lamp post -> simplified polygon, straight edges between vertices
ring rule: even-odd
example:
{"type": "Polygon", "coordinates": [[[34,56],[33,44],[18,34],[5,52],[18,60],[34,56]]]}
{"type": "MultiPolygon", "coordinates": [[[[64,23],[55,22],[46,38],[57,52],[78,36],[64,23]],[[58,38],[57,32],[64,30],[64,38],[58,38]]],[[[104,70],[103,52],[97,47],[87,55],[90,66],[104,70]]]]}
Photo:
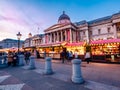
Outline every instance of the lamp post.
{"type": "Polygon", "coordinates": [[[19,54],[20,42],[20,37],[21,39],[22,33],[21,35],[19,31],[17,35],[18,41],[18,54],[19,54]]]}
{"type": "Polygon", "coordinates": [[[31,45],[30,40],[32,36],[32,34],[30,33],[28,34],[29,40],[29,48],[31,45]]]}

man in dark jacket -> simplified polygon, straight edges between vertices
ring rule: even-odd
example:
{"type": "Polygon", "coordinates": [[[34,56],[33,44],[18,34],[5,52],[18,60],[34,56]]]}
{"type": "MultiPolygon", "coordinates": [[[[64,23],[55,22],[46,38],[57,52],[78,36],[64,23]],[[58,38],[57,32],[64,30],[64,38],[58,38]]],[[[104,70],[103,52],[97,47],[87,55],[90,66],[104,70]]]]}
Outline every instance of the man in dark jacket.
{"type": "Polygon", "coordinates": [[[66,49],[62,49],[64,50],[60,53],[60,55],[62,62],[63,64],[64,62],[67,58],[67,53],[66,49]]]}
{"type": "Polygon", "coordinates": [[[17,53],[14,53],[13,58],[13,66],[16,66],[18,60],[18,56],[17,53]]]}

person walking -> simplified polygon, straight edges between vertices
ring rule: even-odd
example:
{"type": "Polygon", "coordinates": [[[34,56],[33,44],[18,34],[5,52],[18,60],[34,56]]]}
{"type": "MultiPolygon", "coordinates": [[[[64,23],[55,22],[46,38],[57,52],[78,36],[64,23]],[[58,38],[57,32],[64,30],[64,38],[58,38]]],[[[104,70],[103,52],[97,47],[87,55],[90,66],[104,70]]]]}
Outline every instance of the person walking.
{"type": "Polygon", "coordinates": [[[62,61],[63,64],[67,58],[67,53],[66,48],[63,48],[63,50],[60,54],[60,57],[62,61]]]}
{"type": "Polygon", "coordinates": [[[30,59],[30,57],[31,55],[29,51],[26,51],[24,55],[25,57],[25,61],[28,66],[30,59]]]}
{"type": "Polygon", "coordinates": [[[12,52],[8,52],[8,66],[12,65],[13,59],[13,57],[12,52]]]}
{"type": "Polygon", "coordinates": [[[13,66],[16,66],[17,65],[18,57],[17,53],[14,53],[13,56],[13,66]]]}
{"type": "Polygon", "coordinates": [[[75,51],[74,56],[77,60],[78,57],[78,53],[79,52],[75,51]]]}
{"type": "Polygon", "coordinates": [[[91,57],[90,52],[86,52],[85,57],[85,62],[86,60],[88,65],[91,59],[91,57]]]}
{"type": "Polygon", "coordinates": [[[73,54],[71,50],[69,53],[69,60],[70,62],[73,58],[73,54]]]}
{"type": "Polygon", "coordinates": [[[46,56],[46,50],[44,50],[43,57],[45,60],[46,56]]]}
{"type": "Polygon", "coordinates": [[[64,62],[64,58],[65,60],[64,56],[64,52],[62,51],[60,54],[60,58],[62,61],[63,64],[64,62]]]}

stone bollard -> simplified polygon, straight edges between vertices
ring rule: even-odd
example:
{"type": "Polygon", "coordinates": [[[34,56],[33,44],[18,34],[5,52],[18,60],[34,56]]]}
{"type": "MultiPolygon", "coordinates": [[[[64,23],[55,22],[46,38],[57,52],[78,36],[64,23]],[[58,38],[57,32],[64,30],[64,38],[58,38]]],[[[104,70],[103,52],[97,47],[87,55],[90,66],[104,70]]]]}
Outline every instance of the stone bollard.
{"type": "Polygon", "coordinates": [[[84,83],[84,80],[81,73],[81,60],[79,59],[73,59],[72,62],[72,78],[71,78],[73,83],[77,83],[80,84],[84,83]]]}
{"type": "Polygon", "coordinates": [[[43,72],[47,75],[49,75],[53,74],[52,66],[51,59],[52,61],[51,57],[46,57],[45,60],[45,72],[43,72]]]}
{"type": "Polygon", "coordinates": [[[3,58],[4,58],[4,62],[2,63],[7,64],[7,55],[4,55],[3,58]]]}
{"type": "Polygon", "coordinates": [[[24,64],[24,60],[25,62],[24,57],[24,55],[18,55],[19,61],[19,66],[23,66],[24,64]]]}
{"type": "Polygon", "coordinates": [[[35,65],[35,56],[30,56],[30,61],[28,70],[29,69],[35,69],[36,68],[35,65]]]}

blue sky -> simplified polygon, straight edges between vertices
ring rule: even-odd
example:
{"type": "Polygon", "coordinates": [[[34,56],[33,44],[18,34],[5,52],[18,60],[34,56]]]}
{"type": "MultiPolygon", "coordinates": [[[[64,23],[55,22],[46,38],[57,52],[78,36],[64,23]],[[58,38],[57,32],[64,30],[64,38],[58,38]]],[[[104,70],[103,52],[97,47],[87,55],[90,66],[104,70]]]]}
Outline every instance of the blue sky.
{"type": "Polygon", "coordinates": [[[28,37],[28,33],[36,34],[41,33],[45,33],[42,31],[52,25],[56,24],[59,17],[62,13],[64,10],[69,17],[70,17],[72,22],[78,22],[84,20],[88,21],[92,20],[106,16],[111,15],[120,11],[120,0],[0,0],[0,40],[7,38],[10,38],[17,39],[16,34],[21,31],[22,37],[21,39],[23,40],[28,37]],[[39,26],[39,30],[38,28],[39,26]]]}

